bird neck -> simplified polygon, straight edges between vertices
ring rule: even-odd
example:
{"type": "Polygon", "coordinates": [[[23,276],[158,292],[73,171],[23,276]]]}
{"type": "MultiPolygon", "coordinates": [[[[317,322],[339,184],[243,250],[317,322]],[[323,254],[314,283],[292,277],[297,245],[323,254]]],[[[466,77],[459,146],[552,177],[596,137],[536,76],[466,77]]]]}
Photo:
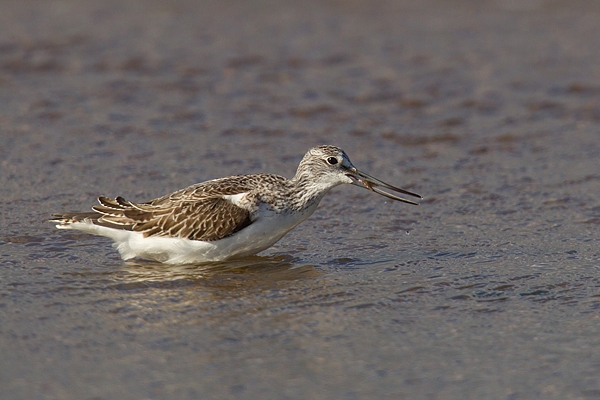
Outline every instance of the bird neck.
{"type": "Polygon", "coordinates": [[[293,203],[293,208],[300,210],[308,208],[312,206],[316,206],[327,192],[331,189],[331,186],[314,180],[314,177],[302,174],[297,174],[291,181],[289,197],[294,200],[293,203]]]}

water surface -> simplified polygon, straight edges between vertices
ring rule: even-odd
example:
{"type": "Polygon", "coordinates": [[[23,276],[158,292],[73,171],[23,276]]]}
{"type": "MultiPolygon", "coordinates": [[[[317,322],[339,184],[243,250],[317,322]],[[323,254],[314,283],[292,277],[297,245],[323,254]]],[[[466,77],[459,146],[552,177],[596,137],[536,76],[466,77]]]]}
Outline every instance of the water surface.
{"type": "Polygon", "coordinates": [[[228,398],[595,399],[600,397],[600,201],[600,46],[599,9],[588,2],[351,1],[347,2],[180,2],[7,2],[0,14],[0,266],[0,389],[3,399],[99,399],[228,398]],[[169,267],[140,260],[123,262],[106,239],[52,228],[46,221],[52,212],[88,210],[100,194],[144,201],[203,180],[239,173],[273,172],[290,177],[306,149],[326,142],[343,147],[357,167],[386,181],[426,196],[420,207],[397,203],[353,186],[334,188],[312,217],[261,255],[229,263],[169,267]]]}

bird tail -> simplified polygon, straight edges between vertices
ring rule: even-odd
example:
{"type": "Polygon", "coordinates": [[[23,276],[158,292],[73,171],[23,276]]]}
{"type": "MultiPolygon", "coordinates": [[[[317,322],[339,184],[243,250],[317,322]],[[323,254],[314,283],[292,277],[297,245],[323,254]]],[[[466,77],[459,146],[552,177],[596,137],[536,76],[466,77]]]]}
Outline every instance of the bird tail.
{"type": "Polygon", "coordinates": [[[92,207],[93,211],[87,212],[74,212],[55,214],[52,215],[50,222],[56,223],[56,228],[69,229],[90,229],[87,225],[92,225],[117,229],[132,230],[135,222],[128,218],[126,214],[132,208],[139,208],[136,204],[128,202],[121,197],[117,197],[115,200],[102,196],[98,198],[100,205],[92,207]]]}
{"type": "Polygon", "coordinates": [[[49,221],[55,223],[59,225],[66,225],[78,222],[97,223],[98,219],[103,215],[96,212],[72,212],[70,213],[62,213],[52,214],[52,215],[49,221]]]}

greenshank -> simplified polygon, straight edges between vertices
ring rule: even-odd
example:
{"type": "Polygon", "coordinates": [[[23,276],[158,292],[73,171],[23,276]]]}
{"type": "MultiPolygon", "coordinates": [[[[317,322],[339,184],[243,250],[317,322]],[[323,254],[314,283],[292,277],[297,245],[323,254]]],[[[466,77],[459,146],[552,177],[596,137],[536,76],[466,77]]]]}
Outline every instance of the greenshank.
{"type": "Polygon", "coordinates": [[[296,173],[292,179],[273,174],[238,175],[202,182],[145,203],[136,203],[120,198],[98,197],[99,205],[92,207],[93,211],[85,212],[54,214],[52,220],[59,229],[73,229],[110,238],[123,259],[146,258],[169,264],[182,264],[224,260],[256,254],[270,247],[314,212],[323,196],[332,188],[341,184],[353,184],[397,201],[418,205],[418,203],[386,192],[382,188],[418,198],[423,198],[415,193],[392,186],[360,171],[353,165],[344,151],[338,147],[326,145],[311,148],[301,160],[296,173]]]}

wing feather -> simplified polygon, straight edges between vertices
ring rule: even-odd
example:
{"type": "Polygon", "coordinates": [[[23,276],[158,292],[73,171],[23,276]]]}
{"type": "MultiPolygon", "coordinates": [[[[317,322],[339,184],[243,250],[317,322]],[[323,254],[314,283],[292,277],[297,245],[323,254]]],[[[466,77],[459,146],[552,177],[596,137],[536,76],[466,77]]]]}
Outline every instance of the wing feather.
{"type": "MultiPolygon", "coordinates": [[[[114,199],[102,196],[98,198],[100,204],[92,207],[93,213],[73,213],[54,215],[53,221],[65,224],[80,221],[88,221],[94,224],[143,233],[145,237],[156,236],[173,237],[204,241],[215,241],[231,235],[253,223],[251,210],[238,206],[230,201],[231,196],[244,193],[252,193],[259,184],[264,181],[265,175],[247,175],[245,176],[234,176],[200,183],[144,203],[134,203],[119,196],[114,199]]],[[[268,175],[267,178],[272,182],[279,183],[286,182],[285,178],[275,175],[268,175]]]]}
{"type": "Polygon", "coordinates": [[[149,203],[138,204],[120,199],[110,203],[103,198],[100,205],[92,208],[103,215],[97,222],[125,226],[134,231],[143,232],[145,237],[158,236],[185,238],[193,240],[212,241],[224,238],[246,227],[252,223],[249,211],[232,203],[228,200],[220,196],[211,196],[192,201],[153,205],[149,203]],[[118,204],[119,209],[113,205],[118,204]]]}

